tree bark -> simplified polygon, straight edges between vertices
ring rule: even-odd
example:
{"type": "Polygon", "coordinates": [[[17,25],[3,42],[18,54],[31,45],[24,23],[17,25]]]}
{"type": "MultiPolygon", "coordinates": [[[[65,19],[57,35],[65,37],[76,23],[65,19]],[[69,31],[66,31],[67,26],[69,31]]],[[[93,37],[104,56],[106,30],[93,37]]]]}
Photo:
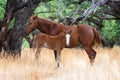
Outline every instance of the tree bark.
{"type": "Polygon", "coordinates": [[[13,55],[19,55],[20,57],[21,53],[21,48],[23,36],[22,35],[23,31],[23,27],[24,27],[27,20],[32,14],[33,13],[35,8],[37,7],[39,3],[35,4],[31,3],[30,2],[28,6],[23,8],[20,10],[16,11],[14,17],[15,15],[15,22],[13,30],[10,35],[8,40],[8,44],[9,50],[12,54],[13,52],[13,55]]]}
{"type": "MultiPolygon", "coordinates": [[[[22,35],[23,31],[23,27],[24,27],[27,20],[32,14],[33,13],[35,8],[37,7],[40,2],[47,2],[52,0],[7,0],[5,15],[3,22],[2,20],[2,25],[0,27],[0,39],[2,39],[4,39],[2,38],[6,36],[2,34],[5,33],[6,33],[8,29],[9,23],[14,17],[15,19],[15,23],[12,30],[7,38],[7,42],[6,47],[7,45],[7,51],[14,53],[15,56],[17,53],[21,53],[21,48],[23,36],[22,35]],[[3,30],[5,31],[2,31],[3,30]]],[[[1,40],[0,41],[0,51],[2,51],[2,45],[3,41],[1,40]]]]}

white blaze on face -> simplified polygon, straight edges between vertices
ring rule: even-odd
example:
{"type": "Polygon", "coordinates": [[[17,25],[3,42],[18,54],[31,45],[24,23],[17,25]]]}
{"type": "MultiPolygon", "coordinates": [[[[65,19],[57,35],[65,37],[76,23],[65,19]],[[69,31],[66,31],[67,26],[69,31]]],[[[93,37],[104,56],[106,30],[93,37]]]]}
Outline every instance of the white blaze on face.
{"type": "Polygon", "coordinates": [[[69,46],[70,42],[70,34],[66,34],[65,38],[66,36],[66,45],[69,46]]]}

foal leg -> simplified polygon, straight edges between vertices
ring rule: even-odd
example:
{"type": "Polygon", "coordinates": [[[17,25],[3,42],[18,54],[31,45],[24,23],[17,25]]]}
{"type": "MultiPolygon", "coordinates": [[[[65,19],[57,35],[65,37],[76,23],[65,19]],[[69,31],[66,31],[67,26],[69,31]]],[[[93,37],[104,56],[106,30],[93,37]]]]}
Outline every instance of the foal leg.
{"type": "Polygon", "coordinates": [[[54,50],[55,62],[57,62],[57,50],[54,50]]]}
{"type": "Polygon", "coordinates": [[[93,49],[89,47],[85,47],[85,51],[86,51],[90,60],[90,63],[93,64],[96,56],[96,53],[93,49]]]}
{"type": "Polygon", "coordinates": [[[39,65],[39,58],[41,49],[39,48],[38,47],[35,55],[35,57],[37,65],[39,65]]]}
{"type": "Polygon", "coordinates": [[[61,51],[57,51],[57,67],[60,67],[61,59],[61,51]]]}
{"type": "Polygon", "coordinates": [[[57,50],[59,51],[55,50],[54,49],[55,60],[56,64],[56,68],[59,68],[60,67],[61,57],[61,51],[57,50]]]}

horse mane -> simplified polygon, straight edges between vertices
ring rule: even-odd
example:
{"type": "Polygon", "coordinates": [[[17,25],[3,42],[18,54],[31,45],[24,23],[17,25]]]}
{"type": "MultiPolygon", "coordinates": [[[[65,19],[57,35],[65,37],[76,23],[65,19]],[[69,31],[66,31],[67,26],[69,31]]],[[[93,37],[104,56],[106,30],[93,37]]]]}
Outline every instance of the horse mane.
{"type": "Polygon", "coordinates": [[[49,19],[45,19],[37,16],[31,16],[32,19],[36,19],[40,21],[40,23],[41,23],[45,26],[55,26],[53,25],[58,26],[62,26],[64,25],[50,20],[49,19]],[[44,23],[45,23],[45,24],[44,25],[44,23]]]}

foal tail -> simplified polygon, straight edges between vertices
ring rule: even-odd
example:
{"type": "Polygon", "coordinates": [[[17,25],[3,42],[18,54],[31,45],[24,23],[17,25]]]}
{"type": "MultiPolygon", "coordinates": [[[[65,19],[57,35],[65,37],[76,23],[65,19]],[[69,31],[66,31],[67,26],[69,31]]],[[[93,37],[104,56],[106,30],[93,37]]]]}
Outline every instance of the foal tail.
{"type": "Polygon", "coordinates": [[[94,27],[93,30],[95,38],[95,42],[99,44],[101,44],[101,38],[99,33],[94,27]]]}

